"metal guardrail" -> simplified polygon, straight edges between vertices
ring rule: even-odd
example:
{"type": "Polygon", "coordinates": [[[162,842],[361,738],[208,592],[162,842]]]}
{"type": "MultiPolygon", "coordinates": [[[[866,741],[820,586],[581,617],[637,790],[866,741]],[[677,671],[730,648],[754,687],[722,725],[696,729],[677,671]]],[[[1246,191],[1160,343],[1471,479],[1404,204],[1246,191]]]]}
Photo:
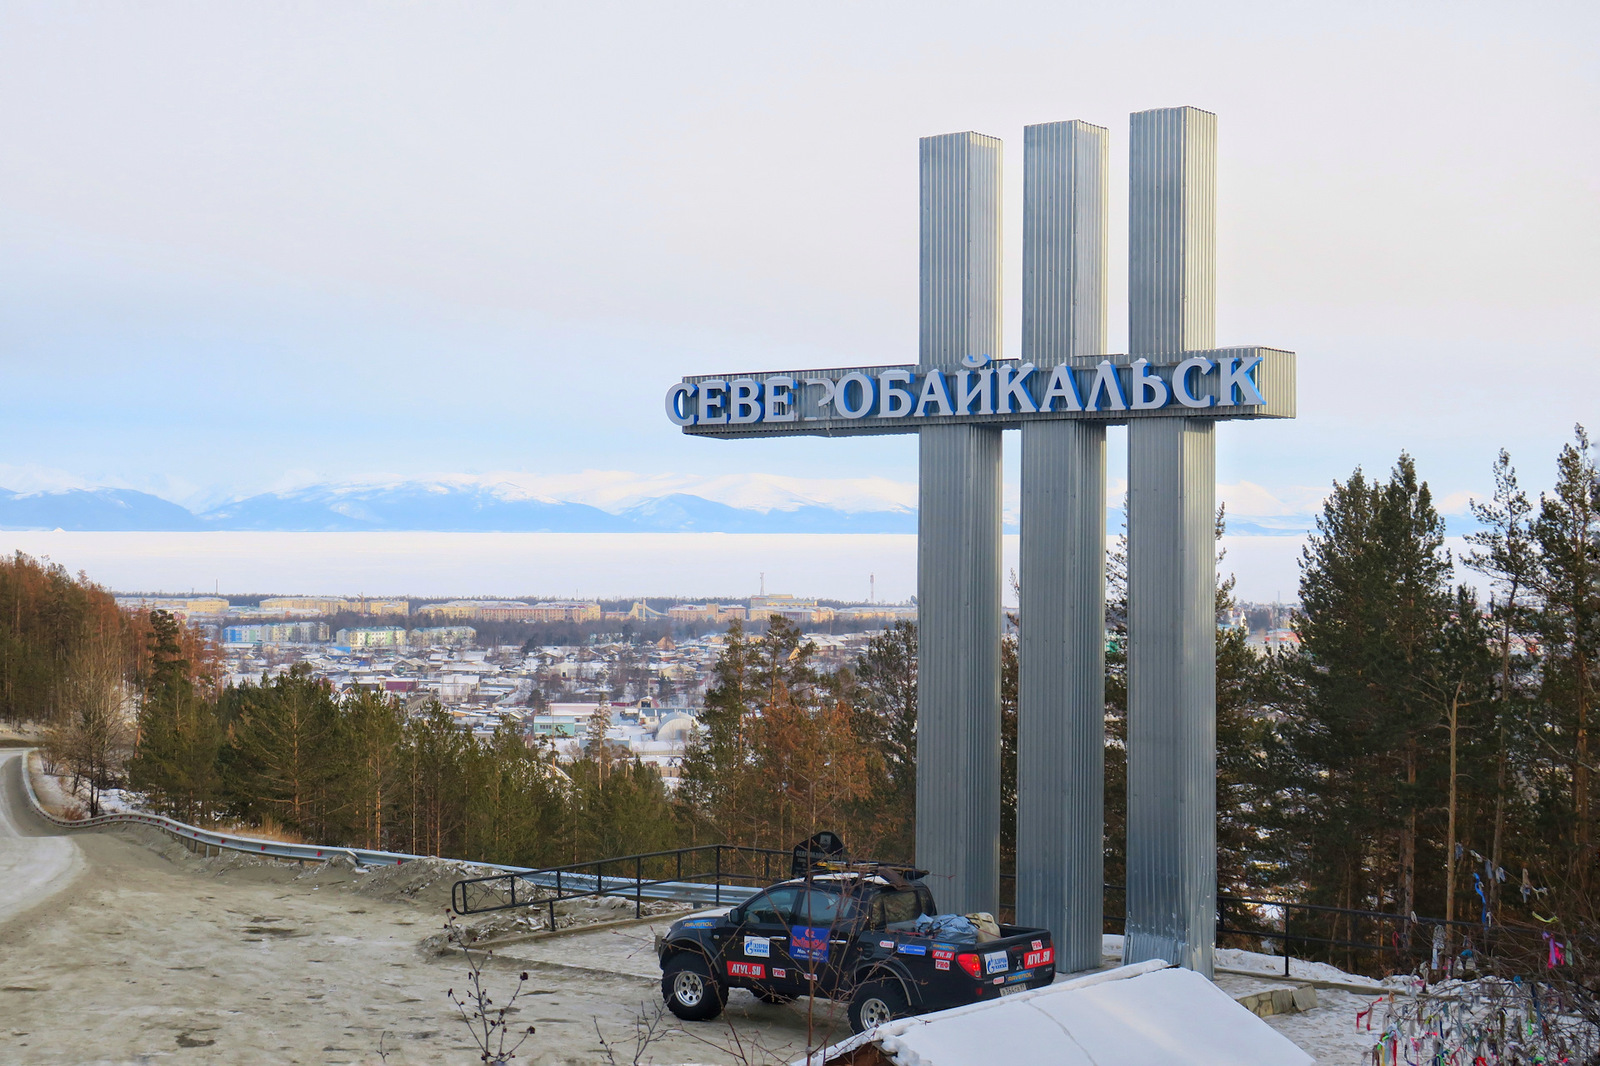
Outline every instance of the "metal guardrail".
{"type": "MultiPolygon", "coordinates": [[[[108,814],[77,820],[62,819],[47,811],[36,793],[28,763],[32,748],[24,751],[21,770],[26,793],[36,814],[57,827],[67,829],[89,829],[107,826],[138,824],[150,826],[167,833],[194,850],[201,848],[233,851],[301,861],[323,861],[341,856],[349,858],[358,865],[371,866],[399,865],[424,856],[376,850],[315,845],[300,845],[211,831],[159,815],[143,814],[108,814]]],[[[475,863],[470,865],[506,870],[518,868],[475,863]]]]}
{"type": "MultiPolygon", "coordinates": [[[[194,851],[226,850],[293,861],[325,861],[343,856],[360,866],[398,866],[427,856],[378,850],[321,845],[300,845],[208,830],[156,814],[107,814],[79,820],[62,819],[50,813],[41,802],[33,784],[28,758],[34,749],[24,749],[21,770],[25,791],[35,814],[57,827],[72,830],[144,824],[168,834],[194,851]]],[[[755,889],[724,884],[718,892],[715,886],[692,882],[655,882],[641,886],[632,879],[596,874],[585,881],[582,875],[552,873],[552,885],[566,892],[562,900],[594,895],[619,895],[636,897],[636,913],[642,909],[640,900],[647,898],[719,905],[724,898],[731,904],[749,896],[755,889]]],[[[498,871],[488,879],[515,877],[539,886],[544,872],[521,867],[459,859],[443,859],[461,866],[498,871]]],[[[606,860],[584,866],[603,866],[606,860]]]]}
{"type": "Polygon", "coordinates": [[[549,906],[554,929],[554,905],[560,901],[594,895],[633,897],[636,917],[642,916],[643,899],[668,899],[718,906],[740,902],[773,881],[773,859],[781,860],[779,870],[792,859],[792,851],[735,845],[713,844],[672,850],[635,854],[556,867],[459,880],[452,889],[452,909],[461,916],[525,907],[549,906]],[[754,885],[740,885],[737,881],[752,881],[754,885]],[[606,874],[607,866],[619,872],[606,874]]]}

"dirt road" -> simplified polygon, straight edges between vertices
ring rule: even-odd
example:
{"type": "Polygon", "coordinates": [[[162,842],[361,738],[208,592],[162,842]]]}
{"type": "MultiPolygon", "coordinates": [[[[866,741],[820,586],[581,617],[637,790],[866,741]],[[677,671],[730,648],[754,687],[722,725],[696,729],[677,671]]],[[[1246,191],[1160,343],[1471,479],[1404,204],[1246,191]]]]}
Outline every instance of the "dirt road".
{"type": "MultiPolygon", "coordinates": [[[[436,867],[385,878],[334,865],[301,867],[236,856],[200,860],[152,829],[59,833],[32,815],[21,791],[21,758],[0,751],[0,1061],[9,1064],[106,1063],[378,1063],[381,1039],[389,1064],[477,1063],[479,1054],[443,994],[466,987],[460,956],[427,957],[417,945],[443,924],[450,875],[436,867]]],[[[501,1001],[526,969],[531,993],[518,1003],[515,1024],[537,1028],[516,1061],[553,1064],[605,1062],[595,1027],[618,1047],[617,1062],[633,1061],[635,1020],[660,1002],[649,925],[559,937],[501,949],[488,967],[488,983],[501,1001]]],[[[807,1002],[773,1007],[737,991],[727,1011],[752,1062],[789,1061],[804,1054],[807,1002]]],[[[742,1061],[726,1024],[669,1025],[642,1061],[728,1063],[742,1061]]],[[[839,1032],[839,1014],[819,1002],[817,1022],[839,1032]]]]}
{"type": "Polygon", "coordinates": [[[69,886],[83,869],[82,851],[70,837],[46,834],[30,828],[38,824],[34,818],[17,816],[25,813],[27,801],[20,787],[20,769],[24,755],[18,750],[0,750],[0,824],[0,925],[69,886]]]}

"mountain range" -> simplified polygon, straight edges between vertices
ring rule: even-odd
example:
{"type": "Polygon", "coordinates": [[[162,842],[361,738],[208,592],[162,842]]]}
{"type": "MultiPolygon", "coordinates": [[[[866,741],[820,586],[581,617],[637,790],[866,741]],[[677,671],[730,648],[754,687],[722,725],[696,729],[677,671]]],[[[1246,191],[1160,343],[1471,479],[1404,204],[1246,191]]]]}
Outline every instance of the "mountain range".
{"type": "Polygon", "coordinates": [[[348,531],[536,532],[915,533],[916,511],[892,505],[876,510],[844,510],[817,503],[766,509],[738,507],[686,493],[668,493],[613,511],[583,503],[497,490],[492,486],[422,482],[372,486],[315,486],[287,492],[254,495],[196,512],[152,494],[126,489],[77,489],[23,494],[0,488],[0,530],[175,531],[222,530],[343,532],[348,531]]]}
{"type": "MultiPolygon", "coordinates": [[[[288,491],[253,495],[197,511],[149,493],[129,489],[99,488],[20,493],[0,488],[0,529],[94,531],[247,531],[326,532],[371,531],[631,533],[691,532],[854,534],[916,533],[916,509],[887,499],[875,503],[855,499],[845,504],[796,495],[762,506],[738,506],[686,492],[670,491],[609,509],[528,491],[517,486],[460,479],[314,486],[288,491]]],[[[1315,525],[1312,515],[1288,514],[1279,516],[1229,515],[1228,532],[1239,535],[1303,536],[1315,525]]],[[[1457,537],[1477,527],[1469,518],[1446,516],[1446,534],[1457,537]]],[[[1125,525],[1121,510],[1108,510],[1108,533],[1116,535],[1125,525]]],[[[1007,520],[1006,533],[1016,532],[1014,521],[1007,520]]]]}

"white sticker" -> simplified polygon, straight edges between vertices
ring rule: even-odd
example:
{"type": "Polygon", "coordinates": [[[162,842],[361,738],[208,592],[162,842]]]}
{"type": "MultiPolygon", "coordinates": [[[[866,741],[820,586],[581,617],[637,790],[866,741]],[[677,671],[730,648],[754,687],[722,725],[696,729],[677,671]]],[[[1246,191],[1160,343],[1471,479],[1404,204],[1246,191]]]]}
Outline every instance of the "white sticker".
{"type": "Polygon", "coordinates": [[[768,938],[752,936],[744,936],[744,954],[748,957],[758,957],[765,958],[770,957],[770,942],[768,938]]]}
{"type": "Polygon", "coordinates": [[[770,971],[773,978],[780,979],[786,979],[786,969],[774,968],[770,971]]]}
{"type": "Polygon", "coordinates": [[[1004,973],[1009,967],[1007,952],[1001,951],[984,955],[985,967],[986,974],[1004,973]]]}

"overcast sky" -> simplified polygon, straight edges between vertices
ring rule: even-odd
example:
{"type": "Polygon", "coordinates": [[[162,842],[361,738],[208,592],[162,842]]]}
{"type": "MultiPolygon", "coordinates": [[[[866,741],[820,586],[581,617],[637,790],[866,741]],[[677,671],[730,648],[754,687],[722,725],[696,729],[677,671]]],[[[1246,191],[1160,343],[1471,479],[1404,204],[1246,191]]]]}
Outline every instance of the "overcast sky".
{"type": "Polygon", "coordinates": [[[809,478],[916,477],[911,438],[729,443],[682,439],[660,413],[664,386],[686,372],[916,361],[917,137],[971,128],[1006,140],[1008,355],[1017,351],[1023,125],[1082,117],[1112,130],[1112,342],[1124,345],[1128,113],[1188,103],[1220,116],[1219,343],[1267,343],[1300,353],[1300,419],[1223,428],[1218,480],[1262,486],[1271,507],[1297,505],[1358,464],[1382,471],[1406,448],[1446,501],[1487,490],[1495,449],[1509,446],[1530,484],[1547,484],[1554,453],[1578,419],[1600,432],[1600,58],[1600,5],[1591,3],[917,4],[87,3],[3,1],[0,16],[0,485],[15,489],[115,483],[194,503],[315,480],[509,471],[556,477],[590,469],[699,477],[767,471],[809,478]]]}

